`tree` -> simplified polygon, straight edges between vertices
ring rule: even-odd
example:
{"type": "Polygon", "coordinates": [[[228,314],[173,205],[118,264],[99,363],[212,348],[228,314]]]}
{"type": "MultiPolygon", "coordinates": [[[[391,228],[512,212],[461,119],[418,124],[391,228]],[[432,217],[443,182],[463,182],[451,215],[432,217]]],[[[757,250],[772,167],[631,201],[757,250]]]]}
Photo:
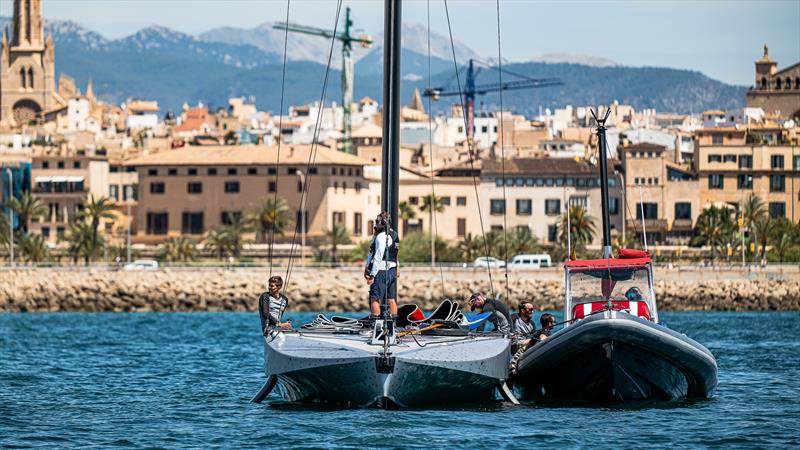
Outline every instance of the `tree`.
{"type": "Polygon", "coordinates": [[[224,226],[224,233],[226,237],[228,253],[232,256],[237,258],[240,256],[246,240],[245,240],[244,235],[252,230],[252,229],[248,221],[238,214],[228,216],[228,224],[224,226]]]}
{"type": "Polygon", "coordinates": [[[766,248],[775,229],[776,221],[774,221],[766,214],[759,217],[752,225],[752,231],[755,235],[756,245],[760,247],[760,259],[764,264],[766,261],[766,248]]]}
{"type": "Polygon", "coordinates": [[[204,248],[211,252],[216,258],[221,260],[228,252],[228,244],[225,226],[220,225],[210,230],[204,242],[204,248]]]}
{"type": "Polygon", "coordinates": [[[524,227],[522,228],[518,228],[513,232],[508,234],[508,241],[507,245],[509,253],[513,258],[514,255],[536,253],[541,252],[541,247],[537,239],[528,227],[524,227]]]}
{"type": "Polygon", "coordinates": [[[504,253],[503,231],[492,230],[484,235],[484,236],[481,240],[482,245],[480,251],[480,256],[491,256],[505,260],[504,253]]]}
{"type": "Polygon", "coordinates": [[[115,209],[113,204],[109,198],[105,197],[100,197],[96,199],[93,194],[84,203],[84,207],[79,216],[89,221],[91,233],[90,258],[95,259],[99,245],[98,241],[100,236],[99,231],[101,219],[110,220],[115,217],[114,213],[115,209]]]}
{"type": "Polygon", "coordinates": [[[767,212],[764,202],[757,196],[751,193],[744,202],[742,210],[743,227],[751,228],[756,221],[766,216],[767,212]]]}
{"type": "Polygon", "coordinates": [[[68,243],[67,253],[75,264],[80,258],[84,258],[86,264],[88,265],[91,253],[91,246],[92,232],[89,224],[82,220],[76,220],[71,222],[68,230],[63,239],[68,243]]]}
{"type": "Polygon", "coordinates": [[[624,236],[622,233],[617,234],[612,240],[612,247],[615,252],[618,252],[620,248],[639,249],[641,248],[641,244],[634,234],[627,231],[624,236]]]}
{"type": "Polygon", "coordinates": [[[22,256],[26,261],[34,263],[45,261],[49,255],[49,250],[44,240],[44,237],[40,234],[26,234],[21,236],[20,235],[19,244],[20,252],[22,256]]]}
{"type": "Polygon", "coordinates": [[[800,225],[795,224],[787,218],[781,218],[774,221],[776,222],[770,238],[774,252],[778,253],[779,262],[783,263],[786,254],[794,247],[800,243],[800,225]]]}
{"type": "Polygon", "coordinates": [[[281,235],[292,221],[292,215],[284,198],[278,197],[277,201],[272,197],[267,197],[261,204],[257,212],[253,214],[251,218],[256,227],[257,236],[258,242],[266,242],[271,233],[281,235]]]}
{"type": "Polygon", "coordinates": [[[560,239],[562,244],[567,242],[568,232],[569,227],[570,244],[573,248],[573,253],[570,257],[574,256],[579,249],[583,249],[585,245],[593,240],[595,233],[595,222],[593,217],[589,215],[585,208],[581,205],[574,205],[569,207],[568,213],[563,214],[559,225],[560,233],[560,239]],[[569,213],[569,223],[567,215],[569,213]]]}
{"type": "Polygon", "coordinates": [[[24,234],[28,233],[31,220],[37,219],[47,214],[49,208],[41,202],[38,197],[34,196],[30,191],[24,191],[20,197],[11,199],[9,205],[12,210],[19,218],[20,227],[21,227],[24,234]]]}
{"type": "Polygon", "coordinates": [[[416,218],[416,212],[413,207],[406,202],[404,201],[398,203],[398,218],[402,224],[402,231],[404,235],[407,227],[408,221],[416,218]]]}
{"type": "Polygon", "coordinates": [[[345,245],[352,243],[348,231],[342,226],[337,224],[333,226],[331,230],[326,230],[326,235],[329,246],[330,244],[331,260],[333,264],[338,264],[338,246],[345,245]]]}
{"type": "Polygon", "coordinates": [[[0,247],[8,247],[10,242],[11,227],[8,218],[5,214],[0,214],[0,247]]]}
{"type": "Polygon", "coordinates": [[[159,253],[159,258],[164,261],[173,262],[186,262],[195,260],[197,255],[197,250],[195,242],[191,239],[185,236],[179,236],[175,237],[171,237],[160,246],[159,253]]]}
{"type": "Polygon", "coordinates": [[[435,257],[436,253],[435,246],[434,219],[434,213],[442,213],[444,210],[444,204],[441,197],[437,197],[433,194],[429,194],[422,198],[422,203],[419,209],[423,212],[428,212],[429,218],[429,233],[431,238],[430,242],[431,262],[435,261],[435,257]]]}
{"type": "Polygon", "coordinates": [[[457,251],[460,253],[462,261],[467,262],[471,262],[482,254],[483,245],[482,244],[481,239],[468,232],[457,245],[457,251]]]}
{"type": "Polygon", "coordinates": [[[703,244],[710,246],[711,250],[711,257],[712,261],[716,259],[717,251],[726,246],[725,244],[731,242],[730,235],[735,233],[736,226],[733,220],[732,210],[727,207],[718,207],[712,205],[704,210],[697,219],[696,230],[703,244]]]}

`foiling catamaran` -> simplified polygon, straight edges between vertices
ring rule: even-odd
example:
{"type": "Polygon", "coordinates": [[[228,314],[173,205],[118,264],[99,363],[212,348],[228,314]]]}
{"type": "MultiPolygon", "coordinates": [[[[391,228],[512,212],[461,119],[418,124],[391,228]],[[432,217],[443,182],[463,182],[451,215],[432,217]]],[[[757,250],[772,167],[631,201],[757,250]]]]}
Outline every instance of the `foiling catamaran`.
{"type": "Polygon", "coordinates": [[[598,403],[706,398],[711,396],[717,384],[717,366],[715,358],[704,346],[682,334],[669,329],[659,321],[653,282],[653,265],[648,251],[620,249],[616,258],[612,257],[608,211],[608,183],[605,127],[608,111],[602,120],[596,117],[600,164],[604,254],[602,260],[568,260],[565,265],[565,283],[564,328],[524,352],[517,364],[517,374],[513,379],[515,393],[522,399],[537,400],[574,400],[598,403]]]}
{"type": "MultiPolygon", "coordinates": [[[[283,399],[289,401],[322,401],[358,407],[410,407],[494,399],[499,387],[500,395],[515,402],[505,384],[508,374],[510,340],[498,332],[476,332],[475,328],[486,316],[476,318],[471,322],[464,317],[456,303],[445,301],[428,318],[414,305],[400,306],[396,320],[389,315],[384,301],[381,317],[376,320],[318,316],[316,320],[296,330],[272,330],[264,335],[264,356],[267,381],[252,401],[260,402],[276,387],[283,399]]],[[[384,102],[381,209],[389,212],[392,223],[397,223],[399,192],[400,52],[401,0],[385,0],[384,76],[383,93],[384,102]]]]}

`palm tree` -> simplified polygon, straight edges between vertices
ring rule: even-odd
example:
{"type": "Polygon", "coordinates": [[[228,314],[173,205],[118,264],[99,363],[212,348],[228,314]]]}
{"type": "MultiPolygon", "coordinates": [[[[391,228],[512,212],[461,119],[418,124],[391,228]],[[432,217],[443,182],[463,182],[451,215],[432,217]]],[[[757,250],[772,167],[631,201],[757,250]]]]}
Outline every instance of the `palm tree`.
{"type": "Polygon", "coordinates": [[[46,215],[48,211],[48,207],[41,202],[38,197],[34,196],[30,191],[24,191],[20,197],[11,199],[9,203],[10,208],[18,215],[20,225],[24,234],[27,234],[29,229],[30,221],[46,215]]]}
{"type": "Polygon", "coordinates": [[[196,260],[197,250],[195,242],[191,239],[185,236],[179,236],[177,237],[171,237],[161,245],[159,253],[160,259],[170,262],[184,262],[196,260]]]}
{"type": "Polygon", "coordinates": [[[513,232],[508,235],[508,244],[507,244],[509,252],[513,255],[533,253],[537,253],[541,251],[541,247],[536,236],[533,235],[529,227],[524,227],[522,228],[518,228],[513,232]]]}
{"type": "Polygon", "coordinates": [[[340,225],[334,225],[331,230],[326,232],[328,243],[329,241],[331,252],[331,260],[334,265],[338,262],[338,247],[341,245],[346,245],[351,243],[350,237],[346,229],[340,225]]]}
{"type": "Polygon", "coordinates": [[[642,247],[639,241],[638,241],[633,233],[625,233],[625,235],[621,233],[617,234],[612,241],[612,247],[614,251],[618,252],[620,248],[624,248],[637,249],[642,247]]]}
{"type": "Polygon", "coordinates": [[[74,264],[82,257],[85,259],[85,263],[88,265],[91,253],[91,246],[92,232],[88,223],[81,220],[77,220],[70,223],[69,229],[65,235],[64,240],[68,243],[68,247],[67,251],[74,264]]]}
{"type": "Polygon", "coordinates": [[[717,207],[712,205],[704,210],[698,218],[696,228],[698,234],[711,249],[711,257],[712,261],[716,258],[719,247],[729,241],[728,237],[735,229],[735,225],[732,219],[731,209],[724,207],[717,207]]]}
{"type": "Polygon", "coordinates": [[[494,230],[485,234],[484,238],[481,241],[482,245],[480,250],[481,256],[491,256],[505,260],[503,252],[504,248],[503,243],[503,232],[494,230]]]}
{"type": "Polygon", "coordinates": [[[759,219],[760,219],[767,214],[766,206],[762,200],[757,196],[751,193],[744,202],[742,216],[745,227],[749,228],[759,219]]]}
{"type": "Polygon", "coordinates": [[[7,247],[10,241],[9,237],[11,233],[11,227],[8,218],[5,214],[0,214],[0,247],[7,247]]]}
{"type": "Polygon", "coordinates": [[[573,248],[573,253],[572,257],[577,253],[577,249],[582,249],[585,245],[593,240],[595,233],[595,222],[593,218],[582,205],[574,205],[569,207],[568,211],[569,217],[569,226],[567,214],[563,214],[561,220],[559,227],[560,231],[560,239],[564,244],[568,240],[567,230],[569,229],[570,242],[573,248]]]}
{"type": "Polygon", "coordinates": [[[20,237],[19,246],[22,256],[26,261],[34,263],[45,261],[49,255],[49,250],[45,242],[44,237],[40,234],[27,234],[20,237]]]}
{"type": "Polygon", "coordinates": [[[224,234],[226,235],[227,247],[228,253],[232,256],[238,258],[241,254],[245,241],[244,235],[252,230],[251,226],[245,218],[238,214],[228,216],[228,224],[224,226],[224,234]]]}
{"type": "Polygon", "coordinates": [[[226,228],[223,224],[214,228],[209,231],[204,242],[204,248],[210,251],[216,258],[221,260],[228,252],[228,243],[227,239],[226,228]]]}
{"type": "Polygon", "coordinates": [[[771,238],[773,250],[778,254],[779,260],[782,263],[786,254],[789,250],[800,242],[800,225],[796,225],[786,218],[777,219],[771,238]]]}
{"type": "Polygon", "coordinates": [[[402,224],[402,232],[404,236],[406,231],[408,221],[416,218],[416,212],[413,207],[406,202],[404,201],[398,203],[398,218],[402,224]]]}
{"type": "Polygon", "coordinates": [[[431,237],[431,259],[432,265],[435,261],[435,244],[434,221],[434,213],[442,213],[444,210],[444,204],[441,197],[437,197],[432,194],[430,194],[422,198],[422,203],[419,209],[423,212],[428,212],[429,218],[429,233],[431,237]]]}
{"type": "Polygon", "coordinates": [[[770,240],[770,236],[774,233],[775,229],[776,221],[774,221],[767,215],[761,215],[752,225],[752,230],[755,234],[755,239],[757,239],[756,245],[760,247],[760,259],[763,265],[766,261],[766,248],[770,240]]]}
{"type": "Polygon", "coordinates": [[[463,261],[470,262],[477,258],[482,252],[482,246],[481,239],[468,232],[457,245],[457,250],[461,255],[463,261]]]}
{"type": "Polygon", "coordinates": [[[96,199],[93,194],[84,203],[84,207],[81,213],[81,217],[89,221],[91,229],[91,240],[90,255],[91,259],[95,259],[98,248],[99,231],[100,221],[104,219],[109,220],[114,218],[114,206],[109,198],[105,197],[100,197],[96,199]]]}
{"type": "Polygon", "coordinates": [[[267,197],[262,203],[257,211],[252,216],[252,221],[256,224],[257,238],[260,242],[265,242],[270,233],[282,234],[292,221],[292,216],[286,201],[278,196],[277,201],[272,197],[267,197]]]}

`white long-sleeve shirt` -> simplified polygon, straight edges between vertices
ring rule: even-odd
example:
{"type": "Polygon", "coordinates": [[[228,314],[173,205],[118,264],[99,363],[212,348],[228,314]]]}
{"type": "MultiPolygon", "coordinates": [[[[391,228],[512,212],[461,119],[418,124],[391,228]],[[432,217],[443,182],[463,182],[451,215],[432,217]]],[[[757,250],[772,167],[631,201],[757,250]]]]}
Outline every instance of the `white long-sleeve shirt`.
{"type": "Polygon", "coordinates": [[[383,232],[381,232],[373,238],[375,251],[368,256],[366,263],[368,268],[372,264],[370,276],[375,277],[379,271],[393,268],[397,266],[396,262],[392,261],[385,261],[384,258],[387,252],[387,248],[394,244],[392,237],[383,232]]]}

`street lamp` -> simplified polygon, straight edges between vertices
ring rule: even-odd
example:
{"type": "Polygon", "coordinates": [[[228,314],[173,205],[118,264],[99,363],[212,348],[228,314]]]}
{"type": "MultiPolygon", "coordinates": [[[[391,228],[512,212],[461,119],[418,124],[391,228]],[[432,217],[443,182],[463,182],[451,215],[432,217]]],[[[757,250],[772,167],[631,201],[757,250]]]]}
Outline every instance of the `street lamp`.
{"type": "MultiPolygon", "coordinates": [[[[12,266],[14,265],[14,238],[13,231],[14,227],[13,222],[13,210],[9,205],[9,236],[10,256],[10,260],[9,265],[12,266]]],[[[14,195],[13,190],[13,173],[10,168],[5,168],[9,176],[9,189],[8,198],[10,202],[14,195]]]]}

